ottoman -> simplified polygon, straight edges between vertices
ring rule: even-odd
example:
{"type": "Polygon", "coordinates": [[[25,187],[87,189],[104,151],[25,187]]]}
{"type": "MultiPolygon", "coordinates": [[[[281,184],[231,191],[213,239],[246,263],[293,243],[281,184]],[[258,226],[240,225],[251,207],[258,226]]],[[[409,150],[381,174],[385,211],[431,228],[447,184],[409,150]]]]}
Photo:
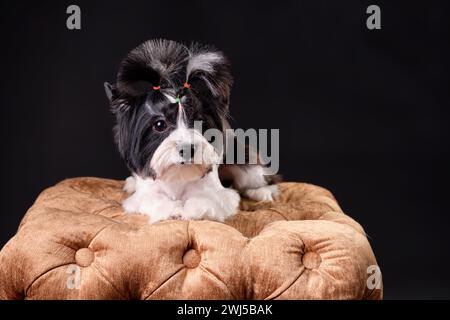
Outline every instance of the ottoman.
{"type": "Polygon", "coordinates": [[[330,192],[320,187],[303,183],[281,183],[279,200],[272,202],[241,201],[239,212],[224,223],[208,221],[187,221],[171,220],[149,225],[146,216],[125,214],[120,202],[128,196],[122,191],[123,181],[95,178],[76,178],[63,181],[43,191],[24,217],[16,234],[0,251],[0,299],[382,299],[381,278],[372,283],[370,270],[377,269],[377,262],[362,227],[343,212],[330,192]]]}

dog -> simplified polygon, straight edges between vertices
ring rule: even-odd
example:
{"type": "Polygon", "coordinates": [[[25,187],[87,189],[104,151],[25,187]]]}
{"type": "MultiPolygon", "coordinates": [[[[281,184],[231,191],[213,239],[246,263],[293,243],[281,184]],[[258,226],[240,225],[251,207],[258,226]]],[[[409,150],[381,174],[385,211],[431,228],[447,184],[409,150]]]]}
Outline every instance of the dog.
{"type": "Polygon", "coordinates": [[[225,148],[217,147],[203,135],[206,130],[213,129],[222,132],[229,128],[229,104],[232,79],[229,62],[223,53],[212,47],[194,43],[186,45],[170,40],[159,39],[146,41],[128,53],[120,64],[116,82],[112,84],[105,82],[105,90],[110,103],[111,110],[115,117],[114,135],[116,144],[121,155],[132,174],[127,180],[123,189],[131,195],[123,202],[123,209],[128,213],[148,214],[151,224],[166,219],[206,220],[223,221],[237,212],[241,195],[257,201],[271,201],[278,195],[277,176],[268,174],[262,164],[222,164],[228,134],[224,135],[225,148]],[[197,122],[201,124],[201,129],[196,127],[197,122]]]}

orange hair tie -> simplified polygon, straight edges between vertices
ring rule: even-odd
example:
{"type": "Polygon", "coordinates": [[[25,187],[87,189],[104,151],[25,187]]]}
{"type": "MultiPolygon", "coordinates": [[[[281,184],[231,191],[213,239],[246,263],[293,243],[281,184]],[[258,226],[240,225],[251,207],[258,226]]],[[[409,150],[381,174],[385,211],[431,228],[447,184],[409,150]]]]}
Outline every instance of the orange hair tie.
{"type": "Polygon", "coordinates": [[[191,85],[189,83],[185,82],[183,85],[183,87],[189,89],[191,85]]]}
{"type": "Polygon", "coordinates": [[[160,90],[161,87],[159,86],[153,86],[153,88],[152,86],[153,90],[160,90]]]}

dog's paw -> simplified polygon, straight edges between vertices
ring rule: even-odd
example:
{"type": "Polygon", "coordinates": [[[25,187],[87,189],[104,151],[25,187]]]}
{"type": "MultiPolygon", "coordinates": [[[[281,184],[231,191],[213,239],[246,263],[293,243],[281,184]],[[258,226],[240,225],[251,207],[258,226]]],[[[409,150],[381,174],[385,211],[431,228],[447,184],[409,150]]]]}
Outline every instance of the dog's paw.
{"type": "Polygon", "coordinates": [[[243,192],[244,196],[250,199],[257,201],[274,201],[279,195],[279,189],[277,185],[270,185],[266,186],[253,189],[248,189],[243,192]]]}
{"type": "Polygon", "coordinates": [[[130,196],[130,197],[123,201],[122,206],[125,212],[131,214],[135,213],[139,213],[139,209],[140,203],[139,199],[137,199],[137,197],[130,196]]]}
{"type": "Polygon", "coordinates": [[[211,220],[221,222],[225,220],[228,214],[220,205],[209,199],[203,198],[191,198],[185,202],[183,209],[182,219],[187,220],[211,220]]]}
{"type": "Polygon", "coordinates": [[[136,178],[132,176],[129,176],[125,181],[125,183],[123,189],[126,192],[130,194],[135,192],[136,190],[136,178]]]}
{"type": "Polygon", "coordinates": [[[175,214],[170,216],[168,219],[169,220],[176,220],[185,221],[189,220],[189,219],[183,216],[182,213],[178,213],[180,214],[175,214]]]}
{"type": "Polygon", "coordinates": [[[229,189],[224,189],[219,191],[216,197],[197,197],[189,198],[185,203],[183,209],[182,219],[195,220],[207,219],[222,222],[229,217],[236,213],[239,206],[240,198],[239,194],[235,190],[229,189]]]}
{"type": "Polygon", "coordinates": [[[182,205],[181,201],[175,201],[161,197],[161,195],[151,195],[134,193],[134,194],[125,200],[122,205],[126,213],[133,214],[141,214],[149,216],[149,222],[154,223],[162,220],[166,220],[175,217],[181,217],[182,209],[182,205]]]}
{"type": "Polygon", "coordinates": [[[238,192],[232,189],[223,189],[225,190],[221,190],[219,196],[221,200],[221,206],[220,206],[223,212],[224,219],[225,219],[235,214],[238,210],[241,198],[238,192]]]}
{"type": "Polygon", "coordinates": [[[152,224],[164,220],[168,220],[172,219],[179,220],[183,220],[182,213],[183,209],[181,201],[175,201],[166,199],[162,201],[158,200],[156,204],[153,205],[151,209],[149,208],[148,214],[149,216],[149,222],[152,224]]]}
{"type": "Polygon", "coordinates": [[[187,200],[183,207],[183,211],[182,218],[188,220],[199,220],[203,219],[207,217],[215,216],[216,212],[215,211],[215,204],[211,200],[204,198],[195,197],[187,200]]]}

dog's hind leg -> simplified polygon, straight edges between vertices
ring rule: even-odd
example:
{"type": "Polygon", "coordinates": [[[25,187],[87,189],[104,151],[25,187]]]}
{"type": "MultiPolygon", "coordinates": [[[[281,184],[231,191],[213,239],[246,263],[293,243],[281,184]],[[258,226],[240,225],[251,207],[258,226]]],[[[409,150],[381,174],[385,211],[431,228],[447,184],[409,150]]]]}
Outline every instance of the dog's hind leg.
{"type": "Polygon", "coordinates": [[[278,187],[276,183],[281,181],[281,176],[267,174],[265,166],[259,165],[222,165],[219,170],[221,180],[231,185],[245,197],[257,201],[272,201],[276,199],[279,193],[278,187]]]}

